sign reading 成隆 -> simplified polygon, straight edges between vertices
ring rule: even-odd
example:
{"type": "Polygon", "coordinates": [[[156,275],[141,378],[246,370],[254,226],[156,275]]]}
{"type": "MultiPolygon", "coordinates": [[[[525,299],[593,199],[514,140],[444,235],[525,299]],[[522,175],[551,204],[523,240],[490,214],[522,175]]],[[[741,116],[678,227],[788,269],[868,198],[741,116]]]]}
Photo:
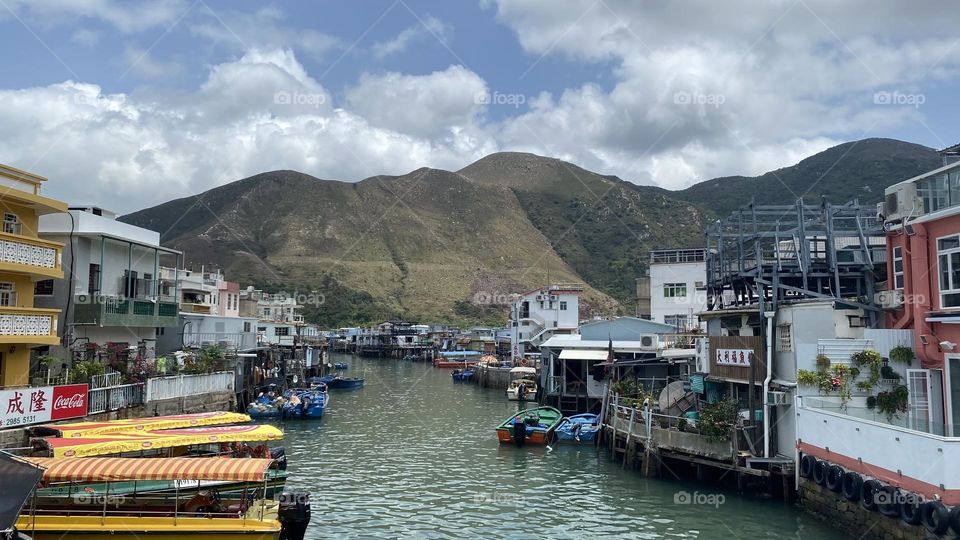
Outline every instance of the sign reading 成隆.
{"type": "Polygon", "coordinates": [[[0,391],[0,428],[15,427],[85,416],[87,412],[88,387],[85,383],[70,385],[20,388],[0,391]]]}
{"type": "Polygon", "coordinates": [[[716,351],[716,364],[730,366],[749,367],[751,364],[751,358],[753,354],[753,350],[749,349],[724,349],[718,348],[716,351]]]}

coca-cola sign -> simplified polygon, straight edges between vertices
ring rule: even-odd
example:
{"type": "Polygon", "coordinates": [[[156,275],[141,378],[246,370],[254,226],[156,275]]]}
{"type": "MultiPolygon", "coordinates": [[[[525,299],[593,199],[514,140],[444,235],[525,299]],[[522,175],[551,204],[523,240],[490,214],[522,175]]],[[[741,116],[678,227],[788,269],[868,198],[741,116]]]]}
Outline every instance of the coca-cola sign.
{"type": "Polygon", "coordinates": [[[85,416],[87,412],[88,387],[84,384],[22,388],[0,391],[0,428],[9,428],[85,416]]]}

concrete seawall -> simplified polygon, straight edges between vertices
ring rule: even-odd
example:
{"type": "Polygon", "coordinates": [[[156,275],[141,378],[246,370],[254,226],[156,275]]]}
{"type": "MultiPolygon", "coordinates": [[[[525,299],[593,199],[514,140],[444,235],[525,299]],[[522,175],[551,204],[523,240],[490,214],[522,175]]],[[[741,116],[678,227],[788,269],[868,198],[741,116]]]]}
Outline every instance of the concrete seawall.
{"type": "Polygon", "coordinates": [[[506,390],[509,384],[509,372],[511,368],[478,368],[476,375],[479,384],[484,387],[491,388],[496,388],[506,390]]]}

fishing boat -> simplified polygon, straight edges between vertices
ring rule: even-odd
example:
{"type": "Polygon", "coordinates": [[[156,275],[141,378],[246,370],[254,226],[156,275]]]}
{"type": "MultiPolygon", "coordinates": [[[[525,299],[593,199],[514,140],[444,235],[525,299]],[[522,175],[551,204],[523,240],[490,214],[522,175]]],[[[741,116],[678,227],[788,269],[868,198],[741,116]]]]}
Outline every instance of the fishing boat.
{"type": "Polygon", "coordinates": [[[329,402],[328,386],[323,383],[317,383],[309,388],[303,389],[294,389],[288,390],[285,394],[286,401],[281,411],[281,415],[285,418],[299,419],[316,418],[321,418],[323,415],[329,402]]]}
{"type": "Polygon", "coordinates": [[[344,362],[339,362],[334,364],[335,369],[342,370],[343,370],[348,368],[348,364],[344,362]]]}
{"type": "Polygon", "coordinates": [[[600,428],[599,424],[598,415],[587,413],[572,416],[564,418],[556,430],[557,440],[561,442],[578,442],[591,443],[595,441],[598,432],[600,428]]]}
{"type": "Polygon", "coordinates": [[[513,444],[517,446],[532,445],[545,445],[551,442],[556,437],[555,430],[563,419],[562,413],[557,409],[550,407],[538,407],[519,411],[505,420],[496,428],[498,439],[501,444],[513,444]]]}
{"type": "Polygon", "coordinates": [[[331,388],[340,389],[355,389],[362,388],[364,384],[364,378],[348,377],[339,377],[334,378],[331,388]]]}
{"type": "Polygon", "coordinates": [[[194,537],[209,539],[279,539],[283,533],[284,538],[302,539],[309,519],[309,504],[304,508],[283,507],[282,503],[266,499],[263,495],[266,488],[249,490],[231,498],[203,486],[204,481],[226,481],[244,484],[265,484],[273,459],[187,458],[82,458],[66,459],[29,459],[43,470],[42,484],[135,483],[149,481],[166,481],[179,486],[177,496],[171,497],[107,495],[97,498],[78,488],[76,496],[63,503],[53,503],[36,498],[30,508],[22,513],[17,522],[17,528],[38,540],[68,538],[92,538],[177,540],[194,537]]]}
{"type": "Polygon", "coordinates": [[[507,399],[513,401],[535,400],[537,392],[536,369],[532,367],[519,366],[510,370],[508,387],[506,391],[507,399]]]}
{"type": "Polygon", "coordinates": [[[455,383],[464,383],[471,382],[475,372],[473,369],[454,369],[451,373],[452,381],[455,383]]]}
{"type": "Polygon", "coordinates": [[[442,351],[439,356],[433,360],[433,366],[439,368],[458,368],[465,369],[478,363],[482,354],[477,351],[442,351]]]}

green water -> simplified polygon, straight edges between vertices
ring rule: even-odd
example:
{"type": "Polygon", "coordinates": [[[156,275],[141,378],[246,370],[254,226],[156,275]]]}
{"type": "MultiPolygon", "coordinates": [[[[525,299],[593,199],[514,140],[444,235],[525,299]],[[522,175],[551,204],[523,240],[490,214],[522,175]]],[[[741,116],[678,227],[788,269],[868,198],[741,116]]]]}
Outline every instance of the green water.
{"type": "Polygon", "coordinates": [[[428,364],[344,356],[334,359],[349,362],[349,375],[366,377],[365,388],[353,391],[333,391],[327,414],[322,420],[284,423],[291,475],[287,488],[311,490],[313,516],[307,538],[374,537],[440,538],[463,537],[506,538],[749,538],[844,538],[840,534],[797,509],[778,502],[741,497],[708,485],[644,479],[637,471],[626,470],[593,447],[519,448],[498,446],[493,427],[518,408],[500,391],[452,383],[448,370],[435,369],[428,364]],[[676,503],[683,493],[696,494],[697,504],[676,503]]]}

